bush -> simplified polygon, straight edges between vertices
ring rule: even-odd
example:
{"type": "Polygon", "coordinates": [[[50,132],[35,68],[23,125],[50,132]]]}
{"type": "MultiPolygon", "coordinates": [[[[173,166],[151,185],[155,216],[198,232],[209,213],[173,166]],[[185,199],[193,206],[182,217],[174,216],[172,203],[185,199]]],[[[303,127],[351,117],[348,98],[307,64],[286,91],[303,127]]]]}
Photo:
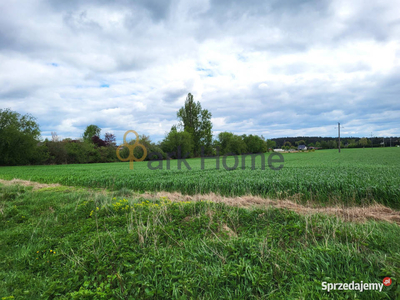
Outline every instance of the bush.
{"type": "Polygon", "coordinates": [[[64,164],[68,162],[68,153],[65,147],[65,146],[64,142],[59,142],[47,141],[46,139],[45,144],[46,148],[47,146],[49,156],[46,162],[49,164],[64,164]]]}

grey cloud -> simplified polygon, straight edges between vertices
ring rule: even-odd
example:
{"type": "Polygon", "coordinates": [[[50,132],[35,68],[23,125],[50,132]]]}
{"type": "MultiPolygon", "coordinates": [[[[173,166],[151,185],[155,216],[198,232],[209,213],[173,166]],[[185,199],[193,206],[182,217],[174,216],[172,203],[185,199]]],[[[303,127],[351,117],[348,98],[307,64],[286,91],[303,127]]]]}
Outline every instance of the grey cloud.
{"type": "MultiPolygon", "coordinates": [[[[274,86],[270,82],[268,91],[258,89],[259,83],[255,84],[249,94],[230,99],[231,107],[218,111],[213,117],[226,117],[226,122],[234,124],[245,120],[253,122],[253,127],[262,132],[263,128],[268,128],[271,124],[278,124],[281,129],[296,128],[306,128],[312,126],[333,126],[337,121],[346,122],[354,120],[362,120],[359,126],[376,123],[376,114],[383,113],[389,109],[400,111],[400,102],[388,103],[387,98],[383,94],[384,100],[379,100],[374,93],[381,90],[388,90],[395,95],[400,87],[397,73],[381,82],[377,78],[373,78],[381,88],[370,88],[366,90],[362,85],[356,86],[350,83],[340,91],[330,92],[323,91],[329,88],[327,84],[316,82],[312,85],[300,86],[288,86],[283,89],[289,95],[290,99],[289,103],[282,102],[279,98],[280,89],[274,90],[274,86]],[[333,112],[339,109],[338,114],[333,112]]],[[[385,125],[381,128],[398,128],[399,124],[398,119],[394,115],[385,118],[385,125]]]]}
{"type": "Polygon", "coordinates": [[[2,92],[0,89],[0,99],[8,100],[9,99],[22,99],[28,97],[32,92],[32,91],[28,89],[24,90],[23,89],[20,89],[16,90],[2,92]]]}
{"type": "Polygon", "coordinates": [[[170,8],[172,1],[170,0],[163,1],[151,0],[137,0],[133,1],[127,0],[114,1],[102,0],[96,0],[82,1],[76,0],[66,1],[50,0],[49,3],[54,10],[55,11],[59,11],[61,10],[69,12],[74,10],[76,11],[89,6],[104,6],[114,8],[121,8],[127,10],[135,10],[140,9],[144,10],[149,13],[153,20],[158,21],[167,18],[170,8]]]}
{"type": "Polygon", "coordinates": [[[166,102],[173,102],[177,100],[180,97],[186,94],[188,90],[186,89],[179,89],[177,90],[165,92],[163,97],[162,100],[166,102]]]}
{"type": "MultiPolygon", "coordinates": [[[[112,128],[119,134],[125,130],[138,128],[141,132],[160,140],[176,121],[176,112],[183,103],[185,95],[190,92],[217,118],[225,119],[225,124],[215,125],[214,131],[228,130],[236,132],[275,135],[317,131],[314,135],[331,130],[339,120],[363,135],[369,130],[399,132],[400,128],[397,115],[400,110],[398,96],[400,92],[399,49],[395,49],[397,58],[389,58],[391,65],[380,59],[391,48],[398,48],[400,23],[390,12],[399,8],[395,2],[366,3],[329,1],[216,1],[145,1],[76,1],[37,1],[30,5],[8,2],[0,3],[0,9],[6,12],[0,20],[0,62],[13,62],[0,65],[0,107],[10,107],[23,113],[30,112],[37,116],[44,132],[59,131],[58,135],[78,137],[87,125],[94,123],[104,128],[112,128]],[[376,57],[354,55],[359,49],[354,46],[366,42],[376,48],[376,57]],[[339,16],[342,3],[351,5],[351,17],[339,16]],[[243,82],[236,81],[242,71],[251,79],[243,77],[243,82]],[[318,60],[311,57],[321,50],[325,51],[318,60]],[[110,84],[108,89],[98,88],[104,83],[110,84]],[[52,61],[60,66],[50,70],[52,61]],[[206,69],[210,77],[204,75],[200,69],[206,69]],[[325,53],[338,54],[331,57],[325,53]]],[[[360,52],[367,53],[369,49],[360,48],[360,52]]]]}
{"type": "Polygon", "coordinates": [[[68,12],[63,16],[64,21],[68,26],[74,30],[78,30],[80,31],[82,30],[97,31],[102,29],[101,25],[96,22],[87,18],[87,11],[83,11],[81,12],[68,12]]]}

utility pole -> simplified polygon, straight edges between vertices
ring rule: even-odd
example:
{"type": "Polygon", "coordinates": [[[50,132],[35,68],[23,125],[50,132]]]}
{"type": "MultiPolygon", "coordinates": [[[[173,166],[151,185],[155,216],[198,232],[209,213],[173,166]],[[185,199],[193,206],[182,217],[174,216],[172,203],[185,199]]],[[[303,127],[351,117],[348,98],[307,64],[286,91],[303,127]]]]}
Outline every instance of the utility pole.
{"type": "Polygon", "coordinates": [[[338,123],[338,148],[339,154],[341,152],[340,143],[340,123],[338,123]]]}
{"type": "Polygon", "coordinates": [[[371,133],[371,148],[373,151],[373,144],[372,135],[372,131],[371,133]]]}

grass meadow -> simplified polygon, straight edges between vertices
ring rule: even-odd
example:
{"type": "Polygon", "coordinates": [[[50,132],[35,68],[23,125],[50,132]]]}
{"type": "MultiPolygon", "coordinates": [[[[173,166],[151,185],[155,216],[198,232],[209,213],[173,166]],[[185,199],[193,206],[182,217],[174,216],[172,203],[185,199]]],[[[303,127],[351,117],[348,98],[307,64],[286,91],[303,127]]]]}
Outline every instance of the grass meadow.
{"type": "MultiPolygon", "coordinates": [[[[167,197],[145,196],[142,192],[177,191],[187,194],[215,193],[228,196],[237,196],[250,194],[279,199],[289,199],[321,205],[363,206],[375,202],[394,208],[399,208],[400,168],[400,149],[387,149],[346,149],[341,153],[330,151],[284,154],[284,167],[281,171],[261,170],[261,157],[254,171],[249,168],[229,171],[215,169],[215,160],[207,160],[206,169],[201,171],[201,159],[187,160],[193,170],[177,170],[177,161],[172,161],[170,170],[147,170],[147,162],[135,163],[134,170],[129,170],[129,163],[78,165],[0,167],[0,178],[7,180],[17,178],[49,184],[27,186],[0,182],[0,299],[400,299],[400,227],[397,223],[371,220],[363,222],[350,222],[336,216],[319,213],[299,214],[290,210],[259,205],[247,208],[212,202],[205,196],[198,196],[196,201],[173,201],[167,197]],[[338,283],[347,282],[381,283],[384,277],[391,277],[393,284],[378,291],[323,291],[322,282],[338,283]]],[[[226,160],[233,165],[233,157],[226,160]]]]}
{"type": "Polygon", "coordinates": [[[397,224],[371,221],[364,223],[343,222],[338,218],[319,214],[301,216],[292,211],[269,208],[240,208],[207,201],[188,202],[172,202],[166,198],[145,199],[133,194],[121,192],[107,193],[79,188],[51,187],[34,190],[30,187],[10,185],[1,187],[0,228],[0,296],[18,299],[394,299],[399,296],[398,279],[400,275],[400,228],[397,224]],[[322,291],[320,282],[358,282],[381,283],[385,276],[391,277],[394,283],[381,291],[330,291],[322,291]]]}

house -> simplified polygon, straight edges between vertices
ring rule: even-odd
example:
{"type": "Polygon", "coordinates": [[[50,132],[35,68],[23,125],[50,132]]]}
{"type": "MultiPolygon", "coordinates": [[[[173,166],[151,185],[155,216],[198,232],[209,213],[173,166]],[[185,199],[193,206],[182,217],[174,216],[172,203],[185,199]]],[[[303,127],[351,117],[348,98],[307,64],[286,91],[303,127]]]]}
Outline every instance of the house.
{"type": "Polygon", "coordinates": [[[299,145],[297,149],[300,150],[307,150],[307,147],[304,145],[299,145]]]}

